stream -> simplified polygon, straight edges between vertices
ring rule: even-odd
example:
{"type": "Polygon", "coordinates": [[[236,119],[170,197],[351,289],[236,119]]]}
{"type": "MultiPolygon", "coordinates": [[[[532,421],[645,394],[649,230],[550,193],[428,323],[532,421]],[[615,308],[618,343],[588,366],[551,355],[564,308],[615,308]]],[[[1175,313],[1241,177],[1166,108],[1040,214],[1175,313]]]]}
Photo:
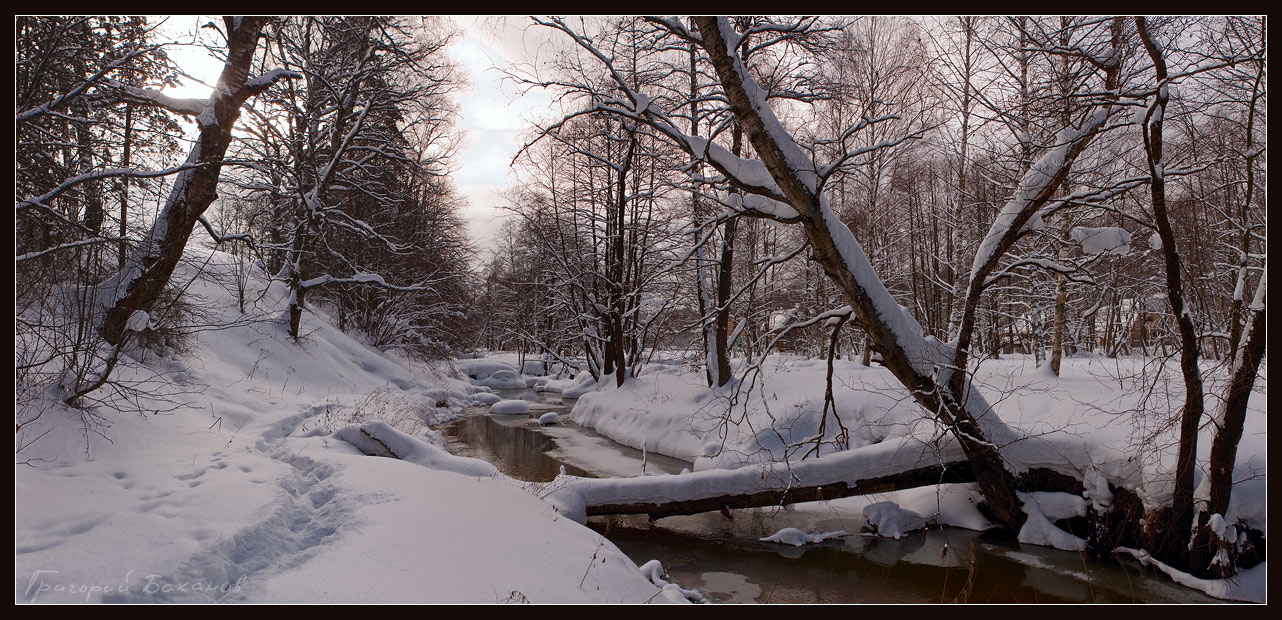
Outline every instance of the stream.
{"type": "MultiPolygon", "coordinates": [[[[1082,554],[1020,544],[1008,536],[947,527],[912,533],[898,540],[858,534],[861,518],[859,509],[841,510],[842,500],[783,508],[736,510],[730,519],[718,513],[671,517],[652,522],[644,515],[591,517],[588,526],[607,537],[637,564],[658,558],[672,582],[701,591],[715,603],[909,603],[948,602],[1005,603],[1213,603],[1221,601],[1173,584],[1164,576],[1127,559],[1115,565],[1092,561],[1082,554]],[[852,535],[800,547],[759,541],[786,526],[810,532],[844,530],[852,535]]],[[[530,401],[530,415],[490,415],[486,407],[469,408],[466,416],[443,427],[450,452],[489,461],[508,476],[527,481],[550,481],[562,470],[575,476],[600,477],[682,472],[689,462],[631,449],[568,420],[573,401],[563,402],[558,394],[523,389],[496,391],[503,398],[530,401]],[[534,420],[550,410],[561,415],[560,425],[540,427],[534,420]]]]}

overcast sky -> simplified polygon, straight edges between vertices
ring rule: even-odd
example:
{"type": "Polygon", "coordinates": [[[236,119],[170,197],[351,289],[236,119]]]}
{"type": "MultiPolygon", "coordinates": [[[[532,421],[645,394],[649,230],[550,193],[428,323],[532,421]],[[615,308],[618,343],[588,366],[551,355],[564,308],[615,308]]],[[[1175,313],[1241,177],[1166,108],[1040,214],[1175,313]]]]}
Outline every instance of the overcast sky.
{"type": "MultiPolygon", "coordinates": [[[[501,70],[514,61],[529,57],[549,35],[527,27],[528,19],[523,17],[452,16],[462,35],[451,45],[450,54],[471,84],[456,95],[460,115],[459,127],[465,134],[464,146],[455,162],[453,180],[469,204],[463,212],[469,223],[469,233],[481,249],[488,248],[497,222],[495,208],[500,200],[498,194],[514,182],[509,170],[511,160],[521,143],[521,135],[532,119],[548,114],[551,99],[546,93],[536,90],[521,96],[513,85],[502,80],[501,70]]],[[[217,78],[223,64],[212,58],[204,47],[197,45],[176,45],[167,48],[169,55],[181,69],[192,76],[181,88],[166,90],[169,94],[182,97],[208,97],[211,87],[198,83],[212,84],[217,78]]],[[[193,34],[216,43],[221,43],[209,29],[199,30],[198,25],[221,19],[208,16],[174,16],[167,19],[160,36],[191,43],[193,34]]]]}

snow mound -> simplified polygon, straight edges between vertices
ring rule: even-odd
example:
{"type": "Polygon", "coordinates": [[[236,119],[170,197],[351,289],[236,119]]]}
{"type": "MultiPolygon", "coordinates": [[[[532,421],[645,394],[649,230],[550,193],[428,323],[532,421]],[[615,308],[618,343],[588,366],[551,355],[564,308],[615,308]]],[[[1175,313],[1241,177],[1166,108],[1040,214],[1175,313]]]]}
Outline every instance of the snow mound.
{"type": "Polygon", "coordinates": [[[499,370],[482,379],[474,380],[475,384],[497,390],[506,389],[519,389],[527,387],[526,382],[514,370],[499,370]]]}
{"type": "Polygon", "coordinates": [[[764,542],[773,542],[798,546],[821,542],[825,540],[846,536],[847,532],[842,530],[811,533],[807,533],[797,528],[786,527],[767,537],[758,539],[764,542]]]}
{"type": "Polygon", "coordinates": [[[674,583],[667,581],[665,572],[659,560],[651,560],[638,567],[642,574],[653,584],[661,588],[663,596],[667,601],[677,603],[685,603],[694,602],[699,603],[708,602],[708,598],[699,591],[694,589],[684,589],[674,583]]]}
{"type": "Polygon", "coordinates": [[[502,400],[491,405],[489,410],[491,414],[510,415],[524,415],[529,413],[529,402],[521,400],[502,400]]]}
{"type": "Polygon", "coordinates": [[[395,458],[433,469],[447,471],[463,475],[487,477],[496,475],[498,471],[494,466],[482,460],[452,455],[442,449],[396,430],[380,420],[357,426],[349,426],[334,433],[335,437],[351,444],[365,454],[395,458]]]}
{"type": "Polygon", "coordinates": [[[548,412],[538,418],[538,423],[542,425],[548,425],[559,424],[559,415],[555,412],[548,412]]]}
{"type": "Polygon", "coordinates": [[[492,405],[503,400],[500,396],[489,392],[479,392],[472,395],[472,400],[479,405],[492,405]]]}
{"type": "Polygon", "coordinates": [[[925,528],[926,520],[915,512],[903,509],[893,502],[887,501],[867,505],[863,510],[863,515],[867,528],[880,536],[898,539],[909,532],[925,528]]]}

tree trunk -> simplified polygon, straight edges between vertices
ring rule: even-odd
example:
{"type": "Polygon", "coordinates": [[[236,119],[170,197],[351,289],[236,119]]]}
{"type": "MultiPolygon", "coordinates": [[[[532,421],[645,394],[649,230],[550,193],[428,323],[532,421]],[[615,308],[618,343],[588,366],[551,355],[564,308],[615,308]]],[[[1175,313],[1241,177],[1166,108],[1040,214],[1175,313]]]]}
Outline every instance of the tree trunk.
{"type": "Polygon", "coordinates": [[[177,175],[168,201],[159,214],[152,230],[126,268],[104,293],[115,296],[108,301],[101,332],[106,341],[115,344],[121,343],[129,317],[136,311],[151,311],[181,258],[188,239],[198,219],[214,200],[224,155],[232,139],[233,128],[245,101],[266,84],[247,85],[249,72],[261,30],[270,19],[265,17],[227,18],[227,59],[216,89],[203,113],[197,119],[200,129],[198,140],[186,162],[196,166],[177,175]]]}
{"type": "MultiPolygon", "coordinates": [[[[728,49],[715,18],[696,18],[704,46],[725,90],[728,101],[758,155],[794,208],[812,246],[814,259],[843,293],[882,352],[887,367],[926,410],[932,412],[951,428],[970,461],[993,516],[1005,526],[1017,530],[1026,519],[1015,491],[1013,478],[1006,469],[997,451],[968,409],[984,400],[972,394],[964,373],[955,373],[948,385],[938,385],[930,375],[920,371],[900,340],[902,325],[892,317],[882,316],[885,301],[892,298],[882,285],[875,293],[864,286],[881,284],[858,280],[835,241],[839,221],[829,219],[829,210],[800,176],[801,171],[793,169],[782,149],[786,147],[770,135],[760,114],[769,112],[757,109],[736,69],[736,59],[728,49]]],[[[848,228],[841,236],[847,252],[859,247],[848,228]]],[[[860,248],[857,259],[868,260],[860,248]]]]}
{"type": "MultiPolygon", "coordinates": [[[[1163,54],[1150,38],[1144,17],[1136,17],[1135,21],[1139,35],[1155,66],[1155,75],[1158,88],[1156,104],[1145,121],[1143,134],[1151,179],[1150,183],[1152,207],[1163,252],[1168,299],[1181,335],[1180,365],[1185,387],[1186,398],[1180,420],[1180,430],[1173,495],[1170,531],[1179,540],[1187,540],[1194,520],[1194,475],[1196,467],[1197,433],[1204,411],[1203,384],[1198,364],[1200,351],[1196,330],[1184,298],[1181,273],[1181,261],[1176,248],[1174,232],[1170,223],[1165,196],[1165,185],[1163,173],[1163,114],[1168,103],[1167,70],[1163,54]]],[[[1187,566],[1188,548],[1185,544],[1170,544],[1168,553],[1174,554],[1168,560],[1183,566],[1187,566]]]]}

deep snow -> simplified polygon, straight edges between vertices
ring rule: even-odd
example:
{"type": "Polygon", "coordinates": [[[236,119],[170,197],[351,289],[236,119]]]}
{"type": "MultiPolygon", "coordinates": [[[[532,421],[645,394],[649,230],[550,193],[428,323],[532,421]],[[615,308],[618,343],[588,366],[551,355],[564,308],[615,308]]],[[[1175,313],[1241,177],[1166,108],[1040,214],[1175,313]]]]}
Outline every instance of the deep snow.
{"type": "Polygon", "coordinates": [[[15,473],[15,602],[537,602],[668,602],[670,598],[607,539],[565,518],[519,484],[496,473],[489,464],[444,453],[429,426],[460,415],[464,406],[478,404],[474,387],[443,365],[432,368],[388,358],[337,331],[321,315],[305,314],[302,343],[291,342],[282,321],[284,291],[269,289],[247,317],[240,317],[234,300],[210,275],[227,276],[232,257],[215,252],[207,270],[188,290],[192,300],[226,323],[236,319],[240,326],[200,333],[188,353],[137,353],[117,371],[120,381],[146,380],[169,399],[145,397],[128,409],[94,409],[101,422],[86,429],[80,413],[45,400],[28,403],[27,418],[41,407],[44,415],[23,427],[15,473]],[[406,460],[365,456],[387,449],[406,460]]]}

